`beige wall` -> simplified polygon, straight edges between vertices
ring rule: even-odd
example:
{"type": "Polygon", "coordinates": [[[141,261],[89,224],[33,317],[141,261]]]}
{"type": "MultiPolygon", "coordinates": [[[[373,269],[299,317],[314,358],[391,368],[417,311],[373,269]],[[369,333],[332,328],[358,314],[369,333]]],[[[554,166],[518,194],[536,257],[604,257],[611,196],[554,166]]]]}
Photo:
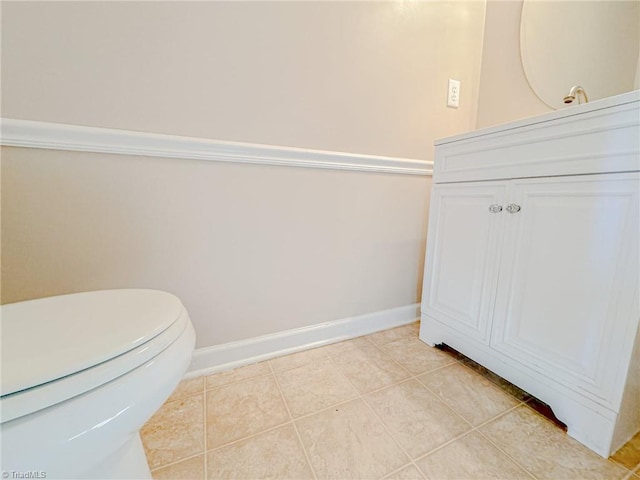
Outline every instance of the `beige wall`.
{"type": "Polygon", "coordinates": [[[484,17],[484,2],[335,2],[2,2],[2,115],[7,117],[249,142],[431,160],[433,139],[473,129],[484,17]],[[446,108],[447,78],[461,79],[461,104],[458,110],[446,108]]]}
{"type": "Polygon", "coordinates": [[[528,80],[535,93],[547,104],[556,109],[567,108],[562,100],[572,86],[577,84],[583,86],[592,101],[625,93],[634,89],[634,81],[640,50],[640,0],[626,1],[565,1],[543,2],[536,0],[523,0],[520,42],[523,66],[528,80]]]}
{"type": "MultiPolygon", "coordinates": [[[[520,31],[523,0],[487,0],[486,7],[482,60],[479,86],[476,127],[480,128],[505,123],[548,112],[554,110],[537,96],[532,88],[523,68],[520,44],[520,31]]],[[[594,85],[590,100],[638,88],[640,63],[634,63],[633,56],[638,48],[634,39],[638,36],[637,24],[635,28],[632,20],[620,26],[632,43],[625,55],[604,54],[609,61],[616,65],[617,71],[635,69],[635,82],[631,85],[631,75],[627,73],[624,82],[618,82],[615,88],[610,91],[603,87],[596,88],[599,82],[607,82],[606,72],[600,79],[595,78],[600,72],[596,69],[589,69],[581,74],[576,68],[576,76],[590,76],[594,85]]],[[[569,31],[576,35],[604,35],[612,23],[603,22],[589,28],[580,28],[576,25],[567,24],[569,31]]],[[[564,8],[579,9],[581,3],[586,3],[590,7],[611,8],[612,2],[594,2],[589,0],[582,2],[564,2],[564,8]]],[[[548,63],[548,71],[544,70],[544,61],[539,66],[538,75],[547,80],[559,75],[553,68],[551,59],[548,63]]],[[[593,50],[598,46],[605,50],[611,39],[607,37],[605,42],[591,42],[588,49],[593,50]]],[[[625,1],[627,10],[637,11],[637,5],[625,1]]],[[[592,52],[591,58],[604,55],[600,52],[592,52]]],[[[559,51],[555,62],[563,57],[564,51],[559,51]]],[[[548,45],[552,51],[553,38],[548,45]]],[[[585,88],[591,84],[584,80],[585,88]]],[[[564,80],[572,86],[571,80],[564,80]]],[[[558,50],[564,46],[557,44],[558,50]]],[[[569,72],[561,72],[568,77],[569,72]]],[[[556,10],[561,11],[560,4],[556,10]]]]}
{"type": "Polygon", "coordinates": [[[208,346],[414,303],[420,294],[430,177],[247,165],[4,147],[2,154],[2,207],[3,300],[7,302],[83,290],[134,287],[157,288],[176,293],[186,304],[196,328],[199,346],[208,346]]]}
{"type": "Polygon", "coordinates": [[[520,22],[523,0],[487,0],[485,26],[476,126],[480,128],[504,123],[552,111],[552,108],[543,103],[535,94],[528,83],[522,64],[520,49],[520,22]]]}
{"type": "MultiPolygon", "coordinates": [[[[468,130],[474,126],[484,14],[483,2],[260,2],[2,3],[2,115],[7,117],[350,152],[431,159],[433,139],[468,130]],[[448,76],[462,80],[461,106],[458,110],[445,108],[448,76]]],[[[221,163],[3,147],[2,152],[2,302],[8,302],[75,291],[127,287],[148,287],[173,291],[185,301],[196,327],[199,348],[415,303],[420,296],[430,185],[430,177],[221,163]]]]}

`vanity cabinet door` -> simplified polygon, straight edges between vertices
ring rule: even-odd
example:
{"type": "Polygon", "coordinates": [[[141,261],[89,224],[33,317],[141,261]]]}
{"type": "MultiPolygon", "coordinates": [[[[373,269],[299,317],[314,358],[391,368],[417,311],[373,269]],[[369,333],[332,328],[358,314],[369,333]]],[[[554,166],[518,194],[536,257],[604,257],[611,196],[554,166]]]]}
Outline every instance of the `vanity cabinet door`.
{"type": "Polygon", "coordinates": [[[515,205],[507,215],[491,343],[492,347],[526,366],[592,397],[601,404],[612,405],[626,374],[626,366],[632,349],[635,324],[639,315],[637,301],[639,270],[638,210],[640,177],[636,173],[549,178],[512,181],[507,205],[515,205]]]}
{"type": "Polygon", "coordinates": [[[479,184],[438,184],[433,187],[431,202],[422,302],[422,313],[428,319],[422,327],[428,329],[428,321],[434,319],[454,329],[467,337],[471,337],[484,343],[488,343],[491,317],[497,277],[499,243],[502,221],[505,216],[503,205],[507,182],[483,182],[479,184]]]}

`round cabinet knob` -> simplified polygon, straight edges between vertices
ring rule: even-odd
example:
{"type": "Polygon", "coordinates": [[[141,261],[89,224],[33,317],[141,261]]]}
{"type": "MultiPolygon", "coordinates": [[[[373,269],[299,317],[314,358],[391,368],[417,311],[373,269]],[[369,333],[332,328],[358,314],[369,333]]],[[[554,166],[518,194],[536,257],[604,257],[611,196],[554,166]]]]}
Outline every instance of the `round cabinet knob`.
{"type": "Polygon", "coordinates": [[[511,214],[513,214],[518,212],[522,209],[521,208],[519,205],[513,204],[509,204],[508,206],[507,204],[506,210],[511,214]]]}
{"type": "Polygon", "coordinates": [[[490,204],[489,211],[492,213],[499,213],[502,211],[503,207],[500,205],[496,204],[492,204],[491,206],[490,204]]]}

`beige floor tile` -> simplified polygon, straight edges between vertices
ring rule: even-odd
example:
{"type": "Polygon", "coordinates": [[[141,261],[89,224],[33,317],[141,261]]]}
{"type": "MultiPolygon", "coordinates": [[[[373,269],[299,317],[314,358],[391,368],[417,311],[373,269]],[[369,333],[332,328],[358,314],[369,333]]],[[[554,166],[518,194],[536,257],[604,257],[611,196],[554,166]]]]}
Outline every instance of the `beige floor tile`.
{"type": "Polygon", "coordinates": [[[204,454],[202,454],[156,470],[152,471],[152,476],[154,480],[205,480],[204,458],[204,454]]]}
{"type": "Polygon", "coordinates": [[[377,347],[364,347],[362,348],[350,350],[332,358],[340,370],[345,374],[358,390],[361,393],[366,393],[398,382],[409,377],[409,373],[399,365],[387,354],[377,347]]]}
{"type": "Polygon", "coordinates": [[[232,370],[210,375],[206,377],[206,388],[209,389],[235,382],[262,375],[271,373],[271,370],[266,362],[262,362],[237,368],[232,370]]]}
{"type": "Polygon", "coordinates": [[[426,477],[413,465],[409,465],[409,466],[389,476],[385,477],[385,480],[425,480],[426,477]]]}
{"type": "Polygon", "coordinates": [[[363,336],[364,337],[359,337],[326,346],[321,348],[327,355],[332,356],[340,354],[350,350],[355,349],[372,346],[373,344],[368,338],[363,336]]]}
{"type": "Polygon", "coordinates": [[[518,463],[539,479],[613,479],[640,480],[640,435],[636,437],[608,461],[587,449],[530,409],[497,388],[503,380],[492,374],[482,378],[452,357],[419,342],[417,323],[217,374],[182,381],[162,407],[142,429],[141,436],[154,479],[204,479],[206,463],[211,478],[257,479],[270,478],[314,478],[289,416],[291,411],[318,478],[384,478],[388,480],[418,480],[440,478],[528,478],[518,463]],[[486,423],[478,429],[500,447],[494,446],[470,426],[486,423]],[[412,465],[403,449],[417,461],[412,465]]]}
{"type": "Polygon", "coordinates": [[[475,431],[424,457],[416,462],[427,478],[446,480],[472,479],[479,480],[483,479],[510,480],[523,479],[532,480],[531,476],[484,438],[475,431]]]}
{"type": "Polygon", "coordinates": [[[470,430],[471,426],[440,401],[420,383],[414,379],[364,396],[367,403],[373,408],[395,437],[410,455],[414,458],[421,456],[448,441],[470,430]]]}
{"type": "Polygon", "coordinates": [[[264,375],[217,388],[206,392],[206,414],[207,448],[211,449],[282,424],[289,421],[289,416],[274,377],[270,375],[264,375]]]}
{"type": "Polygon", "coordinates": [[[167,401],[171,401],[175,400],[191,395],[204,392],[204,382],[203,377],[197,377],[191,379],[183,380],[179,383],[167,401]]]}
{"type": "Polygon", "coordinates": [[[379,420],[360,398],[296,421],[303,444],[310,458],[313,467],[319,479],[325,479],[380,478],[406,464],[409,460],[392,438],[379,420]]]}
{"type": "Polygon", "coordinates": [[[327,354],[324,348],[317,348],[308,350],[276,358],[268,361],[275,372],[281,371],[324,360],[327,358],[327,354]]]}
{"type": "Polygon", "coordinates": [[[411,330],[413,334],[417,337],[419,336],[420,328],[420,320],[417,320],[407,325],[411,330]]]}
{"type": "Polygon", "coordinates": [[[204,451],[204,443],[203,394],[191,396],[164,404],[145,425],[140,432],[150,468],[154,469],[200,453],[204,451]]]}
{"type": "Polygon", "coordinates": [[[424,343],[416,337],[406,337],[395,341],[385,344],[383,348],[387,353],[405,368],[413,374],[416,375],[430,371],[456,362],[456,359],[439,350],[424,343]]]}
{"type": "Polygon", "coordinates": [[[523,390],[509,382],[505,379],[469,358],[459,355],[461,364],[466,366],[498,386],[503,390],[520,401],[525,402],[532,401],[533,397],[523,390]]]}
{"type": "Polygon", "coordinates": [[[314,363],[277,373],[277,377],[285,399],[294,418],[318,411],[329,406],[355,398],[358,394],[351,384],[340,372],[329,359],[316,363],[314,363]]]}
{"type": "Polygon", "coordinates": [[[382,345],[407,337],[418,337],[419,329],[419,322],[413,322],[413,323],[390,329],[374,333],[367,336],[369,340],[378,345],[382,345]]]}
{"type": "Polygon", "coordinates": [[[612,456],[611,455],[611,460],[619,463],[629,469],[633,470],[640,465],[640,433],[638,433],[612,456]]]}
{"type": "Polygon", "coordinates": [[[207,461],[208,469],[208,479],[293,479],[297,480],[312,479],[313,476],[293,426],[289,424],[256,436],[249,439],[234,443],[225,447],[209,452],[207,461]]]}
{"type": "Polygon", "coordinates": [[[597,479],[613,480],[622,478],[627,474],[627,470],[611,461],[602,458],[567,435],[551,423],[523,405],[480,428],[481,432],[487,436],[528,471],[541,480],[548,479],[578,480],[597,479]]]}
{"type": "Polygon", "coordinates": [[[460,364],[457,363],[423,375],[417,378],[449,406],[473,425],[476,426],[519,404],[519,401],[505,392],[497,386],[475,372],[460,364]]]}

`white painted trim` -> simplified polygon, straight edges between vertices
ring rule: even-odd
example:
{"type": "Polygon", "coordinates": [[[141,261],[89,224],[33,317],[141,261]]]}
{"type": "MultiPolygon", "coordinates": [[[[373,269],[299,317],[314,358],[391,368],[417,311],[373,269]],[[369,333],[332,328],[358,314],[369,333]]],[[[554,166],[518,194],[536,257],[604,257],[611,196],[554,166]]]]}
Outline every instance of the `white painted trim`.
{"type": "Polygon", "coordinates": [[[222,141],[209,139],[103,128],[5,118],[0,118],[0,145],[7,146],[74,151],[187,159],[239,163],[376,172],[415,175],[431,175],[433,170],[433,162],[421,160],[347,153],[257,144],[222,141]]]}
{"type": "Polygon", "coordinates": [[[420,315],[420,303],[408,305],[305,327],[214,346],[196,349],[185,379],[211,374],[289,354],[346,340],[352,338],[403,325],[416,321],[420,315]]]}

